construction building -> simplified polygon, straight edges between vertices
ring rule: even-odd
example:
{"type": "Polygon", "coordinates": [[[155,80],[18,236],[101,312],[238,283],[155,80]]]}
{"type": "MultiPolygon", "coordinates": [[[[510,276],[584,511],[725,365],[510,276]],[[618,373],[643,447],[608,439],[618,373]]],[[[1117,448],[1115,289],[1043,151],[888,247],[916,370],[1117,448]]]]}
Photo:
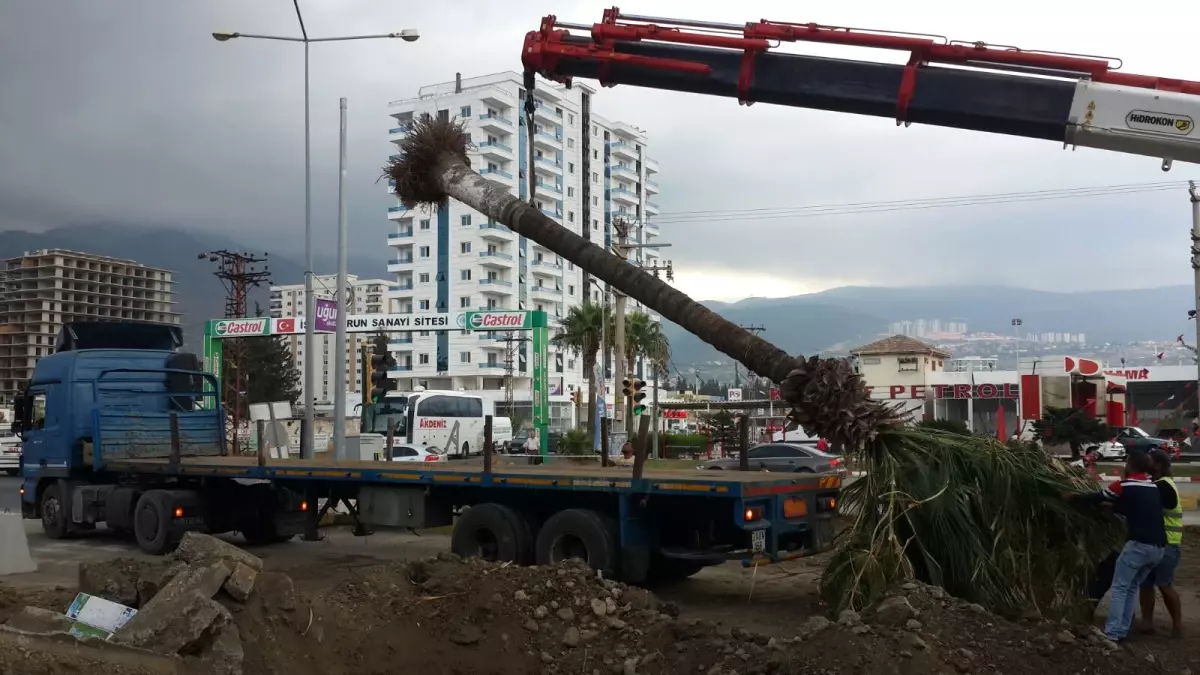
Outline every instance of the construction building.
{"type": "Polygon", "coordinates": [[[53,353],[58,334],[64,323],[82,321],[143,322],[179,325],[181,316],[175,309],[173,272],[122,259],[60,249],[44,249],[0,262],[0,402],[8,402],[25,386],[39,357],[53,353]]]}

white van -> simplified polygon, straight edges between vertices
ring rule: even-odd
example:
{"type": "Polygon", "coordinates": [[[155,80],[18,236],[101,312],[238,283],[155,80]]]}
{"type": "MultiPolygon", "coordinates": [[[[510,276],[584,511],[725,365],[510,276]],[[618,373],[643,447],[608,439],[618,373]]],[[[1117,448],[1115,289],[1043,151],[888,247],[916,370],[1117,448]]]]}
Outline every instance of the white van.
{"type": "Polygon", "coordinates": [[[506,446],[513,438],[513,430],[511,421],[508,417],[502,416],[494,416],[492,424],[493,451],[498,453],[502,452],[506,446]]]}

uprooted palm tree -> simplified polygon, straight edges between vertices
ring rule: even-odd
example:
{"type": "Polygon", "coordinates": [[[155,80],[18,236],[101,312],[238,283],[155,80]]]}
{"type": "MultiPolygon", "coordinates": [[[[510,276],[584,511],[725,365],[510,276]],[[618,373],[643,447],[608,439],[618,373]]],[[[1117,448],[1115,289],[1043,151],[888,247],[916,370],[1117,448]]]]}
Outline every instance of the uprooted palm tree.
{"type": "Polygon", "coordinates": [[[1120,540],[1119,530],[1099,516],[1075,510],[1060,498],[1063,491],[1087,488],[1087,479],[1040,452],[1008,448],[995,440],[906,427],[895,411],[873,400],[847,360],[794,357],[723,318],[662,281],[583,239],[512,195],[507,187],[486,180],[468,166],[469,139],[460,123],[424,117],[412,123],[399,156],[385,168],[406,208],[429,207],[451,196],[555,252],[756,372],[777,383],[796,423],[858,455],[868,474],[845,491],[841,503],[854,518],[822,580],[823,594],[835,609],[863,606],[879,598],[894,581],[912,576],[944,587],[954,594],[1004,613],[1019,613],[1034,608],[1046,613],[1065,613],[1081,603],[1091,568],[1120,540]]]}

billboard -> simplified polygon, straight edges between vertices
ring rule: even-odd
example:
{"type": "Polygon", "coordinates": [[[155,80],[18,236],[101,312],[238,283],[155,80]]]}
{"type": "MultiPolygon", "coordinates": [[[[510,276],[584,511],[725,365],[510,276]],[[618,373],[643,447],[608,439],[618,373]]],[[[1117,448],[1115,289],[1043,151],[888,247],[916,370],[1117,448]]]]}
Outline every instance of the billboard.
{"type": "Polygon", "coordinates": [[[337,328],[338,313],[337,302],[331,299],[315,298],[315,321],[314,330],[317,332],[335,332],[337,328]]]}
{"type": "Polygon", "coordinates": [[[237,319],[219,320],[214,323],[213,336],[219,338],[224,338],[248,336],[259,336],[269,334],[270,320],[266,318],[256,318],[252,319],[237,319]]]}

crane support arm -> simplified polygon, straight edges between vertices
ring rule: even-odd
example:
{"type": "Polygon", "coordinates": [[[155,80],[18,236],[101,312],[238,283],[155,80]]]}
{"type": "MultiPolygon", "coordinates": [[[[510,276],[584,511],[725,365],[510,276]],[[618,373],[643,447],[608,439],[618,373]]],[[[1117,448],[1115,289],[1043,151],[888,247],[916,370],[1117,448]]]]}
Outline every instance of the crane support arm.
{"type": "Polygon", "coordinates": [[[568,85],[574,77],[594,79],[606,86],[621,84],[734,98],[747,105],[757,102],[891,118],[899,124],[915,123],[1048,140],[1079,146],[1162,158],[1165,171],[1173,160],[1200,163],[1200,135],[1195,128],[1200,116],[1200,83],[1119,73],[1119,60],[950,41],[942,37],[765,21],[738,25],[623,15],[615,8],[606,10],[602,22],[591,26],[561,23],[553,16],[544,17],[540,29],[527,35],[522,59],[526,69],[568,85]],[[781,41],[799,41],[908,51],[907,64],[893,64],[818,57],[771,51],[781,41]]]}

